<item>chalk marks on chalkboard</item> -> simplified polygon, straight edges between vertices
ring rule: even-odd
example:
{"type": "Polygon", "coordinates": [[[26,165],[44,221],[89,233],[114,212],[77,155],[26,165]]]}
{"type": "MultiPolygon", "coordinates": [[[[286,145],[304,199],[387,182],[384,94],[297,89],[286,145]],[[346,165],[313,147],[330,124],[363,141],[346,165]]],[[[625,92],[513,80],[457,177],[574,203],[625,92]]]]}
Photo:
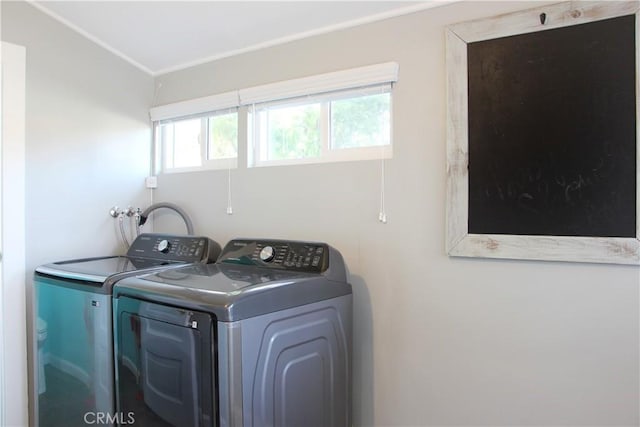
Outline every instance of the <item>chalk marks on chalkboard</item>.
{"type": "MultiPolygon", "coordinates": [[[[553,166],[548,167],[541,163],[536,166],[520,168],[507,178],[498,177],[498,167],[495,163],[490,169],[491,181],[484,185],[484,201],[489,203],[494,202],[503,202],[509,200],[517,200],[525,202],[522,207],[528,210],[534,210],[533,203],[542,204],[573,203],[584,198],[583,193],[607,180],[604,159],[600,158],[591,168],[572,174],[566,173],[553,166]]],[[[557,166],[557,162],[550,160],[549,164],[557,166]]]]}
{"type": "Polygon", "coordinates": [[[625,174],[629,167],[619,163],[616,155],[603,153],[598,157],[591,156],[579,163],[567,164],[565,159],[553,152],[547,152],[535,161],[520,163],[507,166],[508,161],[496,159],[487,164],[484,173],[475,173],[471,162],[470,169],[475,177],[483,176],[482,180],[470,183],[470,202],[474,216],[469,219],[470,228],[476,232],[481,229],[484,234],[519,234],[514,231],[526,226],[528,235],[567,235],[593,233],[621,234],[625,232],[633,233],[635,224],[633,220],[635,210],[628,208],[636,202],[629,190],[634,183],[625,174]],[[474,222],[474,218],[481,218],[482,222],[474,222]],[[623,183],[611,185],[612,181],[623,183]]]}
{"type": "Polygon", "coordinates": [[[594,187],[598,186],[603,179],[598,170],[594,170],[588,175],[579,174],[571,176],[561,173],[557,175],[552,174],[540,168],[536,170],[530,169],[523,169],[513,177],[509,178],[506,182],[500,182],[495,174],[493,174],[493,182],[484,189],[484,203],[512,203],[515,212],[528,212],[540,215],[547,215],[563,204],[575,206],[585,202],[586,198],[591,196],[594,187]]]}

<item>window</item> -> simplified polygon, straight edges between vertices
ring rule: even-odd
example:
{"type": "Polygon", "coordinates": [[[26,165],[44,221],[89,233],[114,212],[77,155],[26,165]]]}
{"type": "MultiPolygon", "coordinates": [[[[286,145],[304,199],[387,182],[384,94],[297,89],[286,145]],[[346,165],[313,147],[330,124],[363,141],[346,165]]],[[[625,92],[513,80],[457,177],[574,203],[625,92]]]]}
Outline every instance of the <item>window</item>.
{"type": "Polygon", "coordinates": [[[391,137],[392,107],[391,98],[392,82],[397,80],[398,64],[388,63],[271,84],[240,91],[241,103],[249,106],[248,120],[249,166],[268,166],[275,165],[389,158],[392,153],[391,137]]]}
{"type": "Polygon", "coordinates": [[[357,97],[333,101],[330,105],[330,126],[331,132],[330,145],[331,149],[343,149],[361,147],[391,145],[391,96],[389,92],[377,93],[357,97]]]}
{"type": "Polygon", "coordinates": [[[238,136],[238,112],[234,111],[213,116],[208,119],[208,139],[206,155],[207,160],[215,160],[237,158],[238,136]]]}
{"type": "Polygon", "coordinates": [[[239,113],[247,122],[247,166],[264,166],[299,163],[310,163],[390,158],[392,153],[392,84],[397,81],[398,63],[390,62],[267,84],[151,108],[150,116],[154,124],[154,172],[178,172],[237,167],[239,113]]]}
{"type": "Polygon", "coordinates": [[[164,172],[199,169],[211,169],[231,167],[235,167],[237,162],[238,115],[237,111],[214,114],[209,116],[164,122],[160,122],[158,130],[158,136],[161,148],[161,168],[164,172]]]}
{"type": "Polygon", "coordinates": [[[151,108],[151,117],[155,124],[156,169],[166,172],[176,172],[237,167],[238,137],[238,91],[151,108]]]}
{"type": "Polygon", "coordinates": [[[320,112],[321,106],[318,102],[313,104],[274,106],[270,108],[266,106],[257,110],[249,116],[249,139],[254,141],[254,149],[252,153],[255,159],[266,161],[272,160],[301,159],[317,157],[321,152],[320,125],[320,112]],[[252,130],[257,136],[254,140],[252,130]]]}
{"type": "Polygon", "coordinates": [[[201,119],[193,119],[174,122],[160,125],[159,132],[163,150],[163,170],[177,168],[201,166],[200,142],[201,138],[201,119]]]}
{"type": "Polygon", "coordinates": [[[253,145],[249,162],[250,166],[260,166],[299,163],[370,159],[390,156],[391,148],[391,101],[390,86],[383,88],[376,87],[345,94],[334,94],[318,98],[261,104],[251,109],[249,116],[249,138],[253,145]]]}

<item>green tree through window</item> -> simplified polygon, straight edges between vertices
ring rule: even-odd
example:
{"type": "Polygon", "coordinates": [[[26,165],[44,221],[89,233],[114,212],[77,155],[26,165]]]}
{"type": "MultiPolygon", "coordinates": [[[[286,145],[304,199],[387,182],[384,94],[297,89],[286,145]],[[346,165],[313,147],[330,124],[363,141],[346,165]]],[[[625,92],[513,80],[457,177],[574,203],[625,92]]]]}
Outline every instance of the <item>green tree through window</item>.
{"type": "Polygon", "coordinates": [[[238,115],[235,113],[223,114],[214,116],[209,119],[209,129],[210,135],[208,149],[208,159],[219,159],[237,157],[238,127],[238,115]]]}
{"type": "Polygon", "coordinates": [[[374,146],[389,144],[389,126],[390,95],[386,93],[342,100],[331,101],[331,148],[337,149],[357,147],[374,146]]]}
{"type": "Polygon", "coordinates": [[[269,133],[268,156],[269,160],[280,159],[299,159],[319,156],[321,151],[320,130],[320,103],[269,110],[268,115],[268,125],[269,133]]]}

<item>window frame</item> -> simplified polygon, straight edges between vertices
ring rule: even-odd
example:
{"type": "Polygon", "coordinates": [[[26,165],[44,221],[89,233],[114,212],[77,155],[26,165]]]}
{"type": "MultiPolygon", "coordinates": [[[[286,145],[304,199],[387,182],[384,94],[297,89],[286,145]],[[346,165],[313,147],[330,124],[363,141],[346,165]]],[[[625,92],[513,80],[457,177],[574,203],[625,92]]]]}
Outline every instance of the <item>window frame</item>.
{"type": "MultiPolygon", "coordinates": [[[[389,113],[389,145],[330,149],[330,135],[326,129],[326,147],[321,147],[321,156],[303,159],[286,159],[261,161],[259,166],[268,166],[366,160],[391,158],[393,154],[393,86],[398,80],[399,65],[395,62],[386,62],[272,83],[265,84],[193,99],[152,107],[148,113],[152,123],[153,138],[151,151],[152,165],[152,174],[165,174],[235,168],[239,166],[239,158],[243,156],[244,167],[255,167],[255,142],[253,136],[253,127],[248,119],[256,105],[321,95],[347,93],[373,87],[387,87],[390,98],[389,113]],[[160,140],[160,126],[165,123],[231,110],[236,109],[238,128],[237,154],[235,158],[219,159],[207,159],[208,142],[200,144],[202,165],[198,166],[166,168],[166,143],[160,140]],[[245,124],[246,133],[239,128],[245,124]]],[[[205,132],[207,139],[210,133],[205,132]]]]}
{"type": "Polygon", "coordinates": [[[231,157],[216,159],[209,159],[210,119],[214,117],[232,113],[236,115],[236,123],[239,128],[239,108],[229,108],[196,115],[154,122],[154,144],[158,156],[155,161],[157,172],[168,174],[209,170],[215,170],[237,168],[238,162],[238,147],[240,143],[239,137],[237,136],[235,157],[231,157]],[[168,161],[169,155],[168,151],[170,147],[165,138],[165,134],[161,130],[161,126],[182,121],[193,120],[200,119],[200,133],[199,137],[200,153],[200,165],[177,167],[168,167],[168,161]]]}
{"type": "Polygon", "coordinates": [[[247,127],[248,150],[247,167],[261,167],[294,165],[382,159],[393,158],[393,87],[391,83],[386,83],[357,88],[353,88],[310,96],[279,100],[251,105],[248,110],[247,127]],[[261,141],[256,135],[269,131],[262,129],[262,120],[255,120],[258,115],[274,107],[287,106],[309,105],[320,103],[320,154],[316,157],[285,159],[264,159],[262,153],[268,151],[268,141],[261,141]],[[360,147],[332,148],[331,109],[331,102],[368,96],[377,94],[389,94],[389,144],[360,147]]]}
{"type": "MultiPolygon", "coordinates": [[[[239,91],[236,90],[198,98],[152,107],[149,112],[149,117],[152,123],[153,129],[152,154],[153,174],[162,173],[177,173],[210,170],[237,168],[240,149],[240,134],[239,130],[240,118],[240,104],[239,91]],[[160,125],[172,122],[203,117],[211,117],[232,112],[237,115],[238,133],[236,146],[237,150],[235,157],[223,159],[207,159],[208,142],[200,145],[201,153],[201,166],[166,168],[166,144],[161,139],[160,125]]],[[[209,135],[208,130],[202,125],[201,132],[202,138],[203,132],[208,141],[209,135]]]]}

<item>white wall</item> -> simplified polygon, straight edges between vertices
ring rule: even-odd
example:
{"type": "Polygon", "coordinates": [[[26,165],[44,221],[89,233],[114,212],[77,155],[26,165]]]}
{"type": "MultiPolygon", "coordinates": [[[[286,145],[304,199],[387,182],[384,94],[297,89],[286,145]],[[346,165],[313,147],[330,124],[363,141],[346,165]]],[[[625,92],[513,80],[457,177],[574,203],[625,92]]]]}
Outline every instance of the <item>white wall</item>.
{"type": "Polygon", "coordinates": [[[0,216],[0,313],[0,344],[3,348],[11,348],[10,352],[3,351],[0,357],[0,425],[23,425],[27,423],[28,391],[26,380],[27,372],[25,331],[21,328],[15,328],[14,319],[24,319],[26,315],[24,284],[25,258],[25,96],[26,55],[24,47],[13,44],[1,42],[0,61],[2,69],[1,109],[2,113],[1,125],[2,133],[0,147],[0,185],[1,189],[0,216]]]}
{"type": "MultiPolygon", "coordinates": [[[[161,76],[158,105],[269,82],[388,61],[400,63],[399,81],[394,91],[394,158],[386,163],[388,224],[378,223],[380,163],[368,162],[232,170],[234,215],[225,215],[227,171],[161,175],[155,200],[176,202],[191,213],[197,233],[209,235],[222,243],[236,236],[278,237],[327,241],[339,249],[348,263],[355,296],[354,425],[396,425],[639,425],[639,360],[639,269],[622,266],[448,258],[445,253],[445,63],[444,28],[448,24],[532,7],[532,2],[463,2],[228,58],[161,76]]],[[[183,231],[181,223],[168,214],[156,222],[164,230],[183,231]]]]}
{"type": "Polygon", "coordinates": [[[148,195],[144,185],[144,177],[148,174],[150,134],[148,110],[153,90],[152,78],[24,2],[2,2],[2,39],[27,46],[27,206],[28,240],[39,241],[28,248],[28,266],[33,267],[43,262],[67,257],[99,255],[115,251],[118,244],[112,218],[107,215],[111,205],[148,204],[148,195]],[[86,244],[89,237],[93,244],[86,244]]]}
{"type": "MultiPolygon", "coordinates": [[[[150,128],[147,112],[153,95],[153,79],[147,75],[37,10],[26,2],[2,2],[1,26],[2,40],[26,46],[26,262],[27,266],[25,290],[29,305],[31,301],[31,274],[37,265],[58,260],[118,253],[123,250],[119,242],[113,220],[108,214],[110,207],[117,204],[123,207],[129,205],[144,207],[149,204],[149,193],[144,187],[144,178],[149,172],[150,128]]],[[[31,328],[31,309],[28,305],[26,330],[31,328]]],[[[23,323],[17,318],[16,328],[23,323]]]]}

